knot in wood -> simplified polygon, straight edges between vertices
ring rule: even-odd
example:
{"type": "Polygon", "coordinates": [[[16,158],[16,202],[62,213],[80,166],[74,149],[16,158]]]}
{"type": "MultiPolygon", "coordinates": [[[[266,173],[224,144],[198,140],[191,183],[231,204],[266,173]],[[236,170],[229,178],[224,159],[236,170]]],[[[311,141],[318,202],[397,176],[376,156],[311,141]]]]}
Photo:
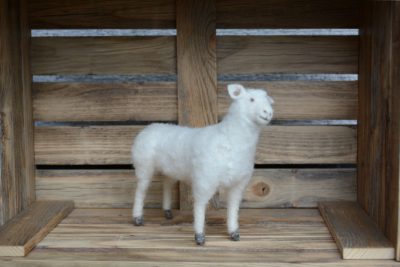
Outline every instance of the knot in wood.
{"type": "Polygon", "coordinates": [[[259,182],[254,185],[253,184],[252,190],[255,195],[260,197],[264,197],[268,195],[270,191],[270,189],[269,185],[263,182],[259,182]]]}

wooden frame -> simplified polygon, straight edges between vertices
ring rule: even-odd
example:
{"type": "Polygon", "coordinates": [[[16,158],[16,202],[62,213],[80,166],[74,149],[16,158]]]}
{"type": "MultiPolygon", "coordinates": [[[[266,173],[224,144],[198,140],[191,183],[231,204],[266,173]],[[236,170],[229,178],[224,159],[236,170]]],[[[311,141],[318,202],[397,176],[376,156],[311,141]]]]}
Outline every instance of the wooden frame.
{"type": "MultiPolygon", "coordinates": [[[[46,126],[34,129],[33,120],[66,121],[176,121],[180,124],[198,127],[216,123],[226,110],[227,103],[223,88],[226,82],[218,82],[218,75],[264,73],[359,73],[358,94],[352,90],[358,86],[353,82],[330,83],[252,82],[248,84],[272,87],[271,91],[289,105],[296,100],[278,92],[293,93],[298,86],[307,95],[303,100],[306,106],[300,113],[280,106],[277,110],[279,120],[310,119],[358,119],[357,129],[342,126],[322,127],[294,126],[290,129],[276,125],[263,135],[257,164],[338,164],[357,163],[357,202],[324,202],[318,207],[345,258],[400,258],[399,166],[400,160],[400,1],[331,1],[322,7],[317,0],[273,1],[253,1],[257,11],[245,0],[234,2],[230,0],[185,1],[181,0],[133,1],[123,11],[106,0],[98,1],[98,5],[110,8],[104,13],[99,13],[94,3],[83,3],[77,0],[69,7],[62,1],[31,1],[29,8],[26,0],[0,0],[0,223],[4,230],[35,208],[37,204],[35,180],[46,181],[63,174],[43,171],[35,174],[35,164],[51,165],[86,164],[129,164],[129,151],[121,150],[142,126],[114,127],[91,126],[86,128],[46,126]],[[159,75],[177,75],[177,82],[151,83],[136,83],[133,89],[129,85],[120,84],[111,88],[111,84],[89,85],[83,83],[51,85],[36,83],[32,86],[36,93],[32,95],[31,74],[135,74],[144,75],[149,73],[159,75]],[[177,27],[177,37],[81,38],[37,38],[31,44],[30,29],[32,25],[38,29],[61,28],[152,28],[171,29],[177,27]],[[216,36],[216,28],[319,28],[360,28],[360,37],[220,37],[216,36]],[[105,111],[98,103],[106,103],[109,90],[117,95],[114,105],[125,105],[137,101],[129,111],[137,115],[130,115],[122,108],[103,117],[98,114],[105,111]],[[314,145],[314,154],[304,151],[287,141],[286,136],[292,136],[294,132],[306,140],[311,140],[310,136],[318,137],[314,145]],[[363,221],[366,239],[354,240],[347,234],[356,220],[363,221]],[[81,95],[93,97],[94,108],[87,112],[81,109],[69,115],[65,111],[86,100],[81,95]],[[75,155],[78,150],[54,156],[55,149],[62,147],[79,146],[83,138],[87,146],[83,149],[90,152],[75,155]],[[93,143],[108,144],[117,136],[121,137],[117,147],[101,147],[114,156],[105,156],[90,147],[93,143]],[[164,102],[143,102],[155,94],[163,95],[164,102]],[[138,114],[147,104],[162,111],[138,114]],[[291,9],[283,16],[275,16],[271,9],[280,14],[294,2],[297,9],[291,9]],[[278,151],[263,141],[269,139],[278,140],[278,151]],[[67,101],[58,106],[55,99],[63,94],[67,101]],[[312,105],[317,91],[322,105],[312,105]],[[104,65],[95,63],[103,62],[102,54],[113,55],[107,58],[104,65]],[[150,8],[157,4],[157,15],[153,16],[150,8]],[[267,151],[281,152],[280,156],[270,156],[267,151]],[[320,113],[314,114],[321,106],[330,106],[320,113]],[[285,51],[281,54],[267,53],[274,50],[285,51]],[[140,10],[145,19],[131,10],[140,10]],[[58,109],[54,114],[49,114],[48,109],[58,109]],[[302,66],[294,64],[293,60],[303,62],[302,66]],[[75,56],[80,56],[80,61],[71,60],[75,56]],[[329,151],[320,155],[329,144],[329,151]],[[349,101],[341,104],[343,96],[349,101]],[[250,12],[254,16],[241,16],[250,12]],[[49,57],[51,51],[57,58],[49,57]],[[77,9],[86,11],[81,15],[77,9]],[[262,56],[253,55],[254,50],[262,56]],[[291,57],[283,56],[292,52],[291,57]]],[[[46,202],[48,223],[37,224],[49,230],[48,225],[55,226],[72,208],[71,202],[46,202]]],[[[42,229],[32,227],[32,232],[15,242],[23,254],[44,236],[42,229]]],[[[275,178],[290,171],[271,171],[275,175],[256,184],[254,188],[262,196],[267,195],[275,178]]],[[[176,205],[185,210],[191,207],[190,190],[181,184],[176,205]]],[[[67,172],[65,177],[94,177],[96,172],[67,172]]],[[[213,200],[214,207],[224,206],[217,195],[213,200]]],[[[6,246],[5,234],[0,231],[0,246],[6,246]]],[[[353,183],[347,180],[342,183],[354,191],[353,183]]],[[[331,170],[316,172],[312,179],[331,170]]],[[[302,205],[317,206],[314,200],[302,205]]],[[[341,200],[351,199],[351,192],[341,200]]],[[[256,173],[265,175],[269,172],[262,170],[256,173]]]]}

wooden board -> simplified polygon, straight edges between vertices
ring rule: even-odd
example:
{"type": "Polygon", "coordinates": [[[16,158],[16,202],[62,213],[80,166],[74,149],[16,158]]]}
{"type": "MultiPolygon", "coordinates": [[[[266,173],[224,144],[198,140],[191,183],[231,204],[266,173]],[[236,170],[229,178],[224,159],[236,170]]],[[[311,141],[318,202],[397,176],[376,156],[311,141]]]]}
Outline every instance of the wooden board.
{"type": "MultiPolygon", "coordinates": [[[[309,207],[317,207],[318,201],[347,200],[356,201],[356,171],[353,169],[256,169],[252,178],[243,196],[242,208],[266,208],[289,207],[304,208],[309,207]]],[[[220,192],[220,206],[226,207],[226,199],[227,193],[225,189],[220,192]]]]}
{"type": "Polygon", "coordinates": [[[44,74],[149,74],[176,74],[176,46],[174,37],[166,36],[168,37],[92,37],[44,38],[33,38],[31,51],[32,59],[32,72],[37,75],[44,74]]]}
{"type": "Polygon", "coordinates": [[[354,36],[347,37],[339,36],[319,37],[321,36],[222,36],[217,39],[218,74],[255,74],[278,73],[351,73],[357,74],[358,70],[358,37],[354,36]]]}
{"type": "Polygon", "coordinates": [[[91,28],[98,29],[134,29],[136,28],[141,29],[152,28],[156,29],[165,28],[175,28],[175,0],[144,0],[140,1],[110,0],[87,1],[73,0],[66,1],[58,0],[33,0],[29,2],[29,12],[32,29],[60,29],[64,28],[69,29],[87,29],[91,28]]]}
{"type": "Polygon", "coordinates": [[[5,0],[0,2],[0,114],[0,225],[2,225],[7,221],[30,205],[35,198],[34,188],[33,157],[33,133],[31,96],[29,58],[29,39],[30,33],[26,16],[26,2],[5,0]]]}
{"type": "MultiPolygon", "coordinates": [[[[196,127],[202,127],[212,124],[217,123],[218,119],[217,90],[217,72],[216,41],[216,19],[215,0],[198,1],[194,0],[177,0],[177,37],[178,103],[178,121],[180,125],[196,127]]],[[[180,209],[191,209],[192,206],[189,187],[184,184],[180,184],[180,209]]]]}
{"type": "MultiPolygon", "coordinates": [[[[136,179],[134,175],[134,170],[37,170],[36,175],[36,192],[38,200],[72,200],[77,208],[131,208],[133,203],[136,184],[136,179]]],[[[162,201],[162,177],[156,176],[153,181],[147,193],[145,204],[145,208],[160,208],[162,201]]],[[[177,209],[179,200],[178,197],[178,189],[177,185],[173,189],[173,200],[172,207],[177,209]]]]}
{"type": "Polygon", "coordinates": [[[25,258],[8,258],[0,257],[0,265],[15,267],[63,267],[67,266],[82,267],[104,267],[109,266],[126,267],[130,266],[203,267],[209,266],[234,267],[248,266],[253,267],[302,267],[306,266],[319,267],[323,266],[332,267],[342,266],[351,267],[389,267],[398,266],[391,260],[342,260],[325,224],[317,209],[267,209],[241,210],[240,219],[242,241],[233,243],[226,237],[225,210],[212,210],[207,212],[207,242],[205,247],[196,247],[193,242],[192,225],[192,212],[175,211],[175,220],[165,221],[161,210],[145,210],[146,225],[142,227],[133,227],[131,223],[131,209],[76,209],[25,258]],[[145,244],[144,248],[136,248],[140,244],[145,244]]]}
{"type": "MultiPolygon", "coordinates": [[[[283,120],[293,120],[346,119],[357,119],[357,99],[358,83],[354,81],[276,81],[270,82],[231,82],[234,83],[240,83],[249,88],[260,88],[267,89],[268,94],[275,100],[274,109],[274,119],[283,120]]],[[[226,88],[228,82],[220,82],[218,86],[218,103],[219,117],[221,118],[227,111],[231,101],[226,88]]]]}
{"type": "Polygon", "coordinates": [[[58,202],[56,201],[36,201],[30,208],[25,210],[12,219],[0,229],[0,256],[25,256],[64,218],[73,210],[73,203],[69,201],[58,202]]]}
{"type": "Polygon", "coordinates": [[[398,256],[400,260],[399,231],[399,178],[400,128],[399,124],[400,114],[399,77],[400,73],[399,62],[399,31],[400,3],[396,1],[385,2],[373,1],[365,5],[364,16],[365,20],[362,25],[360,40],[360,67],[359,117],[358,131],[360,137],[358,141],[358,198],[361,205],[379,226],[385,234],[398,248],[398,256]]]}
{"type": "MultiPolygon", "coordinates": [[[[40,121],[126,121],[130,120],[145,121],[177,121],[178,117],[177,91],[175,82],[163,82],[161,83],[39,83],[33,83],[34,109],[34,119],[40,121]]],[[[275,81],[273,82],[237,82],[251,88],[266,88],[269,94],[275,99],[274,112],[274,118],[279,120],[324,119],[357,119],[357,81],[275,81]]],[[[226,89],[227,83],[221,81],[218,85],[218,112],[220,120],[226,112],[231,102],[226,89]]]]}
{"type": "Polygon", "coordinates": [[[354,202],[320,202],[319,207],[320,211],[330,231],[335,239],[338,246],[341,251],[343,259],[394,259],[394,247],[386,237],[382,233],[377,226],[359,205],[354,202]]]}
{"type": "MultiPolygon", "coordinates": [[[[242,204],[242,208],[291,207],[317,207],[317,201],[344,200],[355,200],[356,193],[355,176],[355,169],[257,169],[245,193],[242,204]]],[[[36,192],[38,200],[73,200],[76,208],[131,208],[136,184],[133,170],[37,170],[36,175],[36,192]]],[[[150,208],[160,208],[162,199],[162,177],[155,176],[147,194],[145,207],[150,208]]],[[[178,189],[174,186],[173,197],[173,207],[178,208],[178,189]]],[[[221,190],[219,207],[225,207],[225,192],[221,190]]]]}
{"type": "Polygon", "coordinates": [[[40,121],[127,121],[131,120],[142,121],[177,121],[178,117],[177,102],[177,91],[175,82],[164,82],[160,83],[91,83],[33,83],[34,101],[34,119],[40,121]]]}
{"type": "MultiPolygon", "coordinates": [[[[53,126],[35,127],[35,156],[36,164],[131,164],[130,151],[134,137],[144,126],[105,126],[75,127],[65,126],[59,127],[53,126]]],[[[278,164],[285,163],[354,163],[356,159],[356,130],[350,127],[340,126],[269,126],[263,131],[261,136],[256,159],[256,163],[274,163],[278,164]]]]}
{"type": "Polygon", "coordinates": [[[358,28],[359,25],[360,9],[359,1],[355,0],[348,1],[344,0],[335,0],[326,2],[322,2],[317,0],[259,0],[217,0],[217,28],[231,28],[235,29],[240,28],[248,29],[255,28],[279,28],[277,29],[287,28],[358,28]]]}

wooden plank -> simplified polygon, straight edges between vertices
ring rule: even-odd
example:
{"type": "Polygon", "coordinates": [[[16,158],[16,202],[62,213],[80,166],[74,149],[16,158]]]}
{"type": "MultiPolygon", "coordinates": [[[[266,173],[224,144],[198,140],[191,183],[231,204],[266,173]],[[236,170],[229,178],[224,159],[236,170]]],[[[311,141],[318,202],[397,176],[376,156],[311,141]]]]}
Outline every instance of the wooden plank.
{"type": "Polygon", "coordinates": [[[400,116],[399,77],[400,71],[399,66],[399,27],[400,5],[397,1],[389,2],[370,1],[366,3],[364,13],[365,20],[361,28],[360,45],[360,68],[359,117],[358,131],[360,135],[358,142],[358,182],[359,186],[358,193],[358,199],[361,205],[379,226],[388,238],[399,248],[399,177],[400,129],[399,122],[400,116]]]}
{"type": "Polygon", "coordinates": [[[48,0],[34,0],[29,2],[29,12],[32,29],[88,29],[92,28],[97,29],[141,29],[152,28],[156,29],[167,28],[175,28],[175,0],[147,0],[137,1],[115,0],[82,1],[76,0],[63,1],[59,0],[52,1],[48,0]]]}
{"type": "MultiPolygon", "coordinates": [[[[134,175],[134,170],[37,170],[36,175],[36,193],[39,200],[72,200],[77,208],[132,208],[134,192],[136,186],[136,179],[134,175]]],[[[161,208],[162,196],[163,188],[162,177],[156,175],[147,193],[145,205],[146,208],[161,208]]],[[[178,190],[177,185],[173,189],[173,200],[172,207],[178,208],[178,190]]]]}
{"type": "Polygon", "coordinates": [[[0,225],[2,225],[7,221],[24,209],[28,207],[35,198],[34,190],[33,157],[33,147],[32,120],[30,87],[29,50],[29,41],[30,33],[26,17],[26,1],[11,1],[5,0],[0,2],[0,106],[0,220],[0,225]]]}
{"type": "Polygon", "coordinates": [[[279,73],[351,73],[356,74],[358,71],[358,37],[354,36],[330,36],[326,37],[316,36],[222,36],[217,39],[218,74],[256,74],[279,73]]]}
{"type": "MultiPolygon", "coordinates": [[[[275,101],[274,108],[274,119],[283,120],[291,120],[348,119],[357,119],[357,99],[358,83],[351,81],[273,81],[269,82],[237,82],[242,84],[248,88],[260,88],[267,89],[269,95],[273,97],[275,101]]],[[[218,86],[218,106],[220,119],[226,113],[231,102],[226,87],[228,82],[220,82],[218,86]]]]}
{"type": "Polygon", "coordinates": [[[33,38],[31,51],[32,59],[32,72],[37,75],[44,74],[149,74],[176,74],[176,57],[175,38],[170,36],[161,36],[157,37],[99,37],[37,38],[33,38]]]}
{"type": "Polygon", "coordinates": [[[217,0],[217,28],[242,28],[246,29],[253,28],[276,28],[280,29],[285,28],[357,28],[359,27],[360,8],[359,1],[355,0],[348,1],[344,0],[337,0],[326,2],[315,0],[240,0],[217,0]]]}
{"type": "MultiPolygon", "coordinates": [[[[192,0],[188,1],[182,0],[176,0],[177,12],[177,35],[178,97],[178,110],[179,124],[195,127],[202,127],[207,125],[216,123],[218,119],[217,90],[217,68],[216,45],[216,9],[214,0],[198,1],[192,0]]],[[[180,184],[180,209],[191,209],[192,206],[190,192],[190,188],[184,184],[180,184]]]]}
{"type": "Polygon", "coordinates": [[[177,121],[178,117],[177,110],[177,91],[175,82],[164,82],[160,83],[113,83],[109,84],[101,83],[33,83],[34,99],[34,119],[41,121],[127,121],[133,120],[142,121],[177,121]]]}
{"type": "Polygon", "coordinates": [[[319,206],[320,211],[342,254],[343,259],[394,259],[394,247],[386,237],[382,233],[377,226],[359,205],[354,202],[321,202],[319,206]]]}
{"type": "MultiPolygon", "coordinates": [[[[256,169],[243,197],[242,208],[266,208],[289,207],[303,208],[308,207],[317,207],[318,202],[322,201],[343,200],[347,200],[356,201],[356,171],[353,169],[256,169]]],[[[227,192],[224,190],[220,190],[220,206],[226,207],[226,200],[227,192]]]]}
{"type": "Polygon", "coordinates": [[[0,256],[25,256],[65,217],[73,210],[73,203],[68,201],[59,202],[53,201],[36,201],[30,208],[25,210],[12,219],[0,229],[0,256]]]}
{"type": "MultiPolygon", "coordinates": [[[[35,127],[35,159],[37,164],[131,164],[131,147],[134,138],[144,126],[102,126],[80,127],[65,126],[59,127],[53,126],[35,127]]],[[[289,163],[295,164],[308,163],[354,163],[356,159],[356,131],[352,127],[340,126],[270,126],[265,128],[261,135],[256,158],[257,163],[266,164],[270,163],[274,164],[289,163]]]]}
{"type": "MultiPolygon", "coordinates": [[[[33,83],[34,101],[34,119],[41,121],[126,121],[130,120],[147,121],[177,121],[177,95],[176,82],[163,82],[161,83],[120,83],[116,84],[92,83],[33,83]]],[[[275,99],[274,112],[275,119],[283,120],[308,119],[357,119],[357,89],[358,85],[356,81],[310,81],[306,82],[300,81],[275,81],[273,82],[244,82],[245,87],[258,88],[266,88],[271,96],[275,99]]],[[[221,82],[218,86],[218,113],[220,119],[225,114],[231,102],[226,89],[227,82],[221,82]]]]}

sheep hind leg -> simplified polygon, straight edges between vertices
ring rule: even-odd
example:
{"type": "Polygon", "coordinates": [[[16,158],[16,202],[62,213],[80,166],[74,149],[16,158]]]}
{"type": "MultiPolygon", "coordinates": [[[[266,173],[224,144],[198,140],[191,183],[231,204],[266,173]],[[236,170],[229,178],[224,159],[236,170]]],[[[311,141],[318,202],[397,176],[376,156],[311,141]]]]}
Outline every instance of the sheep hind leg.
{"type": "Polygon", "coordinates": [[[149,168],[148,169],[142,168],[136,168],[137,185],[135,194],[135,198],[133,208],[133,221],[134,225],[139,226],[143,226],[144,224],[143,209],[145,197],[153,175],[153,170],[149,168]]]}
{"type": "Polygon", "coordinates": [[[164,215],[167,220],[169,220],[173,219],[173,214],[171,210],[172,196],[172,188],[174,184],[174,181],[169,178],[165,178],[163,182],[163,205],[164,215]]]}
{"type": "Polygon", "coordinates": [[[239,208],[242,197],[243,191],[245,186],[241,185],[237,185],[237,186],[230,188],[228,193],[227,210],[227,222],[228,232],[232,241],[239,241],[240,237],[238,219],[239,208]]]}
{"type": "Polygon", "coordinates": [[[209,201],[214,193],[215,190],[211,190],[203,192],[202,193],[196,192],[195,188],[193,188],[194,196],[194,206],[193,204],[194,212],[194,220],[195,240],[196,244],[201,246],[205,244],[205,235],[204,231],[205,217],[206,209],[208,201],[209,201]]]}

